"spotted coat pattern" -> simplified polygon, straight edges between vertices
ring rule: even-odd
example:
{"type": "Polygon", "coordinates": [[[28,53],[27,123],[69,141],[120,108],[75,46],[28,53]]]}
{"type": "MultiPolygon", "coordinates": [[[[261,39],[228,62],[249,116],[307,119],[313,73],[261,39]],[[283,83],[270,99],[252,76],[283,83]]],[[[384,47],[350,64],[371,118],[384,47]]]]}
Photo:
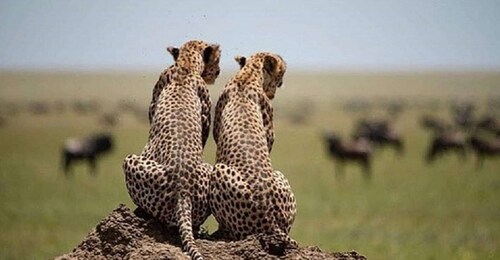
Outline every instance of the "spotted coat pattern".
{"type": "Polygon", "coordinates": [[[214,216],[219,224],[219,229],[235,239],[241,239],[251,234],[264,233],[281,234],[287,242],[296,243],[287,236],[296,216],[296,202],[290,186],[286,178],[281,172],[273,170],[269,154],[272,148],[274,137],[274,131],[272,125],[272,108],[271,103],[277,88],[282,85],[282,79],[286,69],[286,64],[280,56],[269,53],[257,53],[248,59],[241,57],[235,57],[242,68],[234,78],[227,83],[216,105],[214,123],[214,138],[217,145],[216,164],[211,179],[209,198],[210,207],[214,216]]]}
{"type": "Polygon", "coordinates": [[[163,72],[153,90],[153,96],[149,111],[150,129],[148,141],[140,155],[130,155],[126,157],[123,164],[128,192],[135,204],[139,207],[168,225],[179,227],[181,238],[185,251],[194,259],[203,259],[197,249],[194,240],[193,229],[195,233],[210,214],[208,198],[209,177],[213,170],[212,166],[203,162],[202,150],[209,134],[211,104],[207,84],[214,82],[219,73],[219,65],[220,51],[218,45],[210,45],[201,41],[189,41],[179,49],[171,47],[167,49],[174,56],[175,64],[163,72]]]}

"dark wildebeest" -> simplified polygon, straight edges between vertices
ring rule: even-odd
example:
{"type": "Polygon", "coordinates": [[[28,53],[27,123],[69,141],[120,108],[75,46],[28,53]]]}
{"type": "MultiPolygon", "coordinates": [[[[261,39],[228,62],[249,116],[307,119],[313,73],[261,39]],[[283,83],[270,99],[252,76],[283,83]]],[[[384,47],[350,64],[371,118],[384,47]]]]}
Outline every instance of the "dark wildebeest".
{"type": "Polygon", "coordinates": [[[287,117],[290,122],[291,123],[295,125],[302,125],[307,124],[315,110],[314,104],[311,100],[307,99],[300,102],[295,106],[293,110],[288,113],[287,117]]]}
{"type": "Polygon", "coordinates": [[[29,109],[32,114],[39,115],[43,115],[48,114],[50,109],[48,104],[44,102],[38,101],[36,102],[31,102],[29,105],[29,109]]]}
{"type": "Polygon", "coordinates": [[[148,110],[143,108],[137,107],[134,111],[134,115],[137,121],[144,124],[149,125],[148,110]]]}
{"type": "Polygon", "coordinates": [[[118,117],[117,113],[107,112],[109,113],[104,113],[100,115],[99,120],[100,123],[107,127],[113,127],[117,125],[118,121],[118,117]]]}
{"type": "Polygon", "coordinates": [[[407,104],[406,100],[400,99],[399,100],[395,100],[389,101],[385,104],[388,115],[392,118],[395,118],[399,116],[405,109],[407,105],[407,104]]]}
{"type": "Polygon", "coordinates": [[[404,151],[404,146],[401,135],[392,127],[390,126],[388,121],[382,120],[361,120],[358,124],[354,132],[353,137],[354,139],[365,138],[369,140],[375,144],[381,146],[391,146],[397,151],[399,155],[402,155],[404,151]]]}
{"type": "Polygon", "coordinates": [[[372,104],[368,101],[360,99],[353,99],[344,103],[343,107],[344,111],[353,112],[363,112],[369,110],[372,106],[372,104]]]}
{"type": "Polygon", "coordinates": [[[490,140],[487,140],[483,138],[476,134],[473,134],[469,139],[469,144],[474,152],[476,153],[477,159],[477,167],[481,167],[483,164],[484,159],[487,157],[500,156],[500,139],[498,138],[490,140]]]}
{"type": "Polygon", "coordinates": [[[466,142],[465,137],[461,134],[457,132],[451,131],[445,131],[438,134],[433,137],[426,156],[426,161],[431,164],[436,158],[437,156],[442,154],[446,152],[454,151],[461,155],[461,158],[465,159],[466,155],[466,142]]]}
{"type": "Polygon", "coordinates": [[[500,121],[496,118],[492,116],[485,116],[480,120],[479,120],[476,126],[477,129],[479,129],[487,131],[494,134],[498,137],[500,137],[500,121]]]}
{"type": "Polygon", "coordinates": [[[442,119],[435,117],[431,115],[423,115],[420,120],[420,123],[423,128],[428,129],[432,131],[436,134],[441,133],[452,128],[451,124],[442,119]]]}
{"type": "Polygon", "coordinates": [[[73,103],[73,109],[75,113],[84,115],[92,113],[96,113],[100,111],[101,106],[99,102],[95,100],[87,100],[89,101],[82,100],[78,100],[73,103]]]}
{"type": "Polygon", "coordinates": [[[113,146],[112,136],[108,134],[96,134],[82,139],[72,138],[67,140],[64,145],[62,151],[62,166],[66,175],[68,175],[70,171],[70,167],[74,161],[79,160],[88,160],[90,166],[91,174],[94,175],[97,173],[96,165],[96,161],[99,156],[111,150],[113,146]]]}
{"type": "Polygon", "coordinates": [[[475,108],[474,104],[467,102],[463,103],[456,103],[452,105],[451,109],[452,115],[455,125],[463,129],[469,129],[474,126],[474,112],[475,108]]]}
{"type": "Polygon", "coordinates": [[[336,163],[337,167],[336,172],[337,176],[343,173],[343,165],[346,161],[350,161],[359,163],[363,166],[365,178],[369,178],[371,175],[371,162],[372,148],[369,140],[361,138],[357,140],[354,140],[348,143],[343,143],[339,137],[333,133],[327,133],[325,136],[327,146],[329,155],[337,161],[336,163]]]}

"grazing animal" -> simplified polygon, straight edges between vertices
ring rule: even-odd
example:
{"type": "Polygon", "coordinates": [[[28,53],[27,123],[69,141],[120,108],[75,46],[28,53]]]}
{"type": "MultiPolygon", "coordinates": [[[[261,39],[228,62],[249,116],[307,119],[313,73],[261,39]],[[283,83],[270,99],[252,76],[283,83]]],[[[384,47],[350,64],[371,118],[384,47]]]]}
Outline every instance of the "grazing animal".
{"type": "Polygon", "coordinates": [[[337,168],[336,172],[338,176],[343,173],[343,166],[345,162],[349,161],[356,162],[362,165],[364,172],[366,178],[370,178],[371,174],[371,159],[373,151],[370,141],[364,138],[359,138],[347,143],[343,143],[339,137],[335,134],[330,132],[325,135],[325,138],[328,150],[329,155],[333,158],[337,160],[337,168]]]}
{"type": "Polygon", "coordinates": [[[211,104],[207,83],[213,83],[218,75],[220,54],[219,45],[209,44],[202,41],[189,41],[180,48],[169,47],[168,50],[173,56],[175,63],[163,72],[154,88],[152,100],[149,113],[150,117],[150,128],[148,141],[140,155],[128,155],[123,162],[127,188],[133,202],[141,209],[169,226],[178,227],[184,249],[192,259],[203,259],[196,246],[193,233],[197,233],[201,225],[210,214],[208,199],[209,176],[214,168],[203,161],[203,149],[209,134],[211,104]]]}
{"type": "Polygon", "coordinates": [[[353,99],[344,103],[343,107],[344,111],[349,112],[365,112],[372,108],[373,106],[373,104],[366,100],[358,99],[353,99]]]}
{"type": "Polygon", "coordinates": [[[300,102],[295,105],[293,110],[288,114],[288,118],[290,122],[291,123],[295,125],[303,125],[308,123],[308,120],[310,120],[315,109],[314,104],[311,100],[306,99],[300,102]]]}
{"type": "Polygon", "coordinates": [[[101,114],[99,118],[99,123],[103,124],[105,126],[109,127],[113,127],[117,125],[118,121],[118,114],[110,112],[102,114],[101,114]]]}
{"type": "Polygon", "coordinates": [[[48,104],[45,102],[38,101],[36,102],[32,102],[29,104],[29,108],[32,114],[39,115],[45,115],[49,113],[50,112],[50,108],[48,104]]]}
{"type": "Polygon", "coordinates": [[[392,100],[394,101],[390,101],[387,105],[387,113],[393,118],[398,117],[405,109],[407,105],[405,100],[392,100]]]}
{"type": "Polygon", "coordinates": [[[113,146],[113,137],[109,134],[96,134],[83,139],[72,138],[67,140],[64,144],[62,151],[62,166],[66,175],[70,173],[71,169],[71,165],[78,160],[87,160],[90,165],[91,174],[93,175],[97,174],[97,170],[96,163],[97,159],[103,154],[112,150],[113,146]]]}
{"type": "Polygon", "coordinates": [[[486,116],[479,120],[479,121],[476,126],[479,129],[481,129],[489,132],[494,134],[498,137],[500,137],[500,121],[496,118],[492,116],[486,116]]]}
{"type": "Polygon", "coordinates": [[[210,186],[210,206],[213,214],[219,225],[219,229],[216,233],[220,232],[234,239],[241,239],[249,235],[261,233],[276,234],[282,239],[283,245],[296,246],[296,242],[291,239],[288,235],[296,215],[296,203],[294,195],[286,178],[281,172],[272,169],[270,154],[274,140],[273,117],[273,111],[271,103],[276,91],[282,84],[283,76],[286,70],[286,63],[279,55],[263,52],[255,54],[249,58],[238,56],[234,59],[240,64],[240,70],[226,85],[218,100],[215,111],[213,136],[217,146],[216,163],[210,186]]]}
{"type": "Polygon", "coordinates": [[[457,132],[449,131],[445,131],[433,137],[426,156],[426,162],[430,163],[434,162],[438,155],[442,155],[444,153],[454,151],[458,153],[464,160],[466,157],[466,142],[465,137],[461,134],[457,132]]]}
{"type": "Polygon", "coordinates": [[[363,138],[367,139],[377,145],[382,146],[390,146],[394,148],[401,156],[404,152],[404,144],[401,135],[394,128],[390,126],[388,121],[382,120],[361,120],[358,125],[353,135],[354,139],[363,138]]]}
{"type": "Polygon", "coordinates": [[[452,128],[450,124],[439,118],[429,115],[425,115],[421,117],[420,122],[421,126],[426,129],[433,131],[435,135],[436,134],[441,133],[452,128]]]}
{"type": "Polygon", "coordinates": [[[498,138],[492,140],[488,140],[483,138],[476,134],[473,134],[469,139],[469,144],[472,149],[476,154],[477,158],[477,167],[481,167],[485,158],[488,157],[500,156],[500,139],[498,138]]]}
{"type": "Polygon", "coordinates": [[[133,115],[138,107],[138,106],[135,101],[129,100],[120,100],[117,105],[117,109],[116,110],[121,112],[122,113],[126,114],[128,113],[133,115]]]}
{"type": "Polygon", "coordinates": [[[471,103],[466,102],[464,103],[456,103],[452,104],[451,111],[453,119],[454,122],[457,127],[464,129],[469,129],[474,126],[474,114],[475,106],[471,103]]]}
{"type": "Polygon", "coordinates": [[[75,113],[79,114],[84,115],[92,113],[97,113],[100,109],[101,106],[98,101],[94,100],[78,100],[73,103],[73,109],[75,113]]]}

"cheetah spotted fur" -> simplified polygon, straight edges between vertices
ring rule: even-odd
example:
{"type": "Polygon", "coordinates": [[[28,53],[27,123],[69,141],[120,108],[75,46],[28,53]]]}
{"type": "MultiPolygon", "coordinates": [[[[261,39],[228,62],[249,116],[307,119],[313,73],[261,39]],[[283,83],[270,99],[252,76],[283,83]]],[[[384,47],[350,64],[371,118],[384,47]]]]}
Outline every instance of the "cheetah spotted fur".
{"type": "Polygon", "coordinates": [[[140,208],[170,226],[178,227],[185,252],[189,254],[192,259],[202,259],[202,255],[197,251],[193,233],[198,231],[200,226],[210,214],[208,199],[209,177],[213,169],[211,165],[204,163],[202,151],[208,137],[210,122],[211,102],[206,84],[213,84],[219,73],[220,50],[218,45],[210,45],[201,41],[188,41],[180,49],[169,46],[168,50],[174,58],[175,63],[163,72],[153,90],[153,96],[149,111],[150,129],[148,141],[140,155],[130,155],[125,158],[123,165],[128,192],[135,204],[140,208]]]}
{"type": "Polygon", "coordinates": [[[286,178],[281,172],[273,170],[269,154],[272,148],[274,136],[271,100],[274,96],[277,88],[281,86],[286,67],[284,60],[280,56],[269,53],[257,53],[248,59],[241,57],[235,58],[241,67],[237,75],[228,82],[218,100],[215,111],[213,136],[217,145],[216,162],[211,179],[209,198],[209,202],[212,213],[219,224],[219,231],[227,234],[234,239],[241,239],[251,234],[263,233],[280,235],[289,245],[296,246],[296,242],[290,239],[288,234],[296,216],[296,202],[290,186],[286,178]]]}

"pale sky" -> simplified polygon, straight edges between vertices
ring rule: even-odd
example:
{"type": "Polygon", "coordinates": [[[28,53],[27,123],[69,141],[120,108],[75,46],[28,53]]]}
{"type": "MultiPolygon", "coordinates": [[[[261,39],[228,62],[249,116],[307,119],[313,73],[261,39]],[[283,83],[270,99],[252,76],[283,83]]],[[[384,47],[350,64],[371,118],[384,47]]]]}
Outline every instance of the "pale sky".
{"type": "Polygon", "coordinates": [[[223,58],[221,64],[223,68],[237,69],[237,65],[232,58],[236,55],[248,55],[260,51],[271,51],[282,55],[288,63],[289,67],[298,70],[423,70],[500,70],[500,1],[496,0],[423,0],[369,0],[279,1],[266,0],[238,1],[234,0],[214,1],[125,1],[121,0],[101,1],[82,1],[70,0],[46,1],[0,0],[0,69],[7,70],[18,69],[97,70],[101,69],[124,70],[160,70],[173,61],[164,48],[169,45],[178,46],[189,39],[200,39],[221,44],[223,58]]]}

